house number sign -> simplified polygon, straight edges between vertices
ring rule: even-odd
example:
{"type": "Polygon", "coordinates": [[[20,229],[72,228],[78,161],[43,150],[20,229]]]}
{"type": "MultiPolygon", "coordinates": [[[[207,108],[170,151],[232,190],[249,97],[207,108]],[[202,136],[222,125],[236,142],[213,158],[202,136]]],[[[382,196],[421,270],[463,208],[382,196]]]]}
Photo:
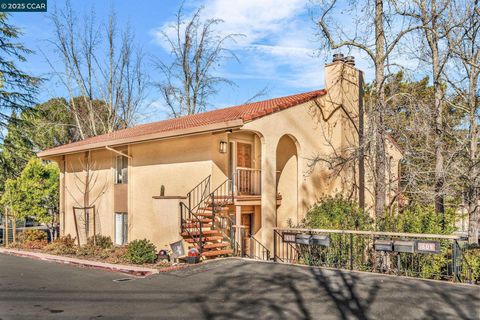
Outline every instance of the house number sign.
{"type": "Polygon", "coordinates": [[[432,253],[436,254],[440,252],[440,243],[437,241],[425,241],[417,240],[416,243],[416,252],[421,253],[432,253]]]}
{"type": "Polygon", "coordinates": [[[294,243],[296,242],[296,234],[292,233],[283,233],[283,242],[287,242],[294,243]]]}

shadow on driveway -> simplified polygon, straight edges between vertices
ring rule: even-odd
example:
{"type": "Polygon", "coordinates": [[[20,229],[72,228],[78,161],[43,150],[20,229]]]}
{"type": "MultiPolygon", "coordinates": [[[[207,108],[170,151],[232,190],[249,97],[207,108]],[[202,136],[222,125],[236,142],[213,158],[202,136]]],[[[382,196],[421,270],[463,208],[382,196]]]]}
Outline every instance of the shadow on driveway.
{"type": "Polygon", "coordinates": [[[199,306],[205,319],[213,319],[376,319],[480,319],[480,288],[430,281],[326,269],[283,265],[268,263],[246,262],[240,261],[233,265],[226,265],[216,272],[213,283],[200,294],[194,296],[188,301],[199,306]]]}
{"type": "Polygon", "coordinates": [[[340,319],[480,319],[480,287],[361,273],[231,259],[220,260],[158,275],[122,282],[112,281],[129,276],[97,270],[86,269],[24,258],[0,255],[0,319],[86,319],[90,318],[127,319],[340,319]]]}

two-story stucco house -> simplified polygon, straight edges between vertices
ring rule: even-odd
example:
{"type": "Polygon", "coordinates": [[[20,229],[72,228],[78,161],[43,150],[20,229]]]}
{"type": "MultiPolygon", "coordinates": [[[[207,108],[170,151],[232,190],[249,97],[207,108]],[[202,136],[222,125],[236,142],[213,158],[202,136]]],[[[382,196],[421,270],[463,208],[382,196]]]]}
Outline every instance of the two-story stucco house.
{"type": "MultiPolygon", "coordinates": [[[[212,257],[231,253],[232,246],[250,246],[242,243],[235,244],[234,238],[241,242],[238,231],[234,236],[231,227],[252,236],[256,243],[271,249],[274,227],[286,227],[290,220],[294,225],[303,218],[309,208],[322,198],[340,193],[354,197],[370,206],[372,202],[370,173],[362,158],[345,164],[340,171],[328,164],[333,159],[358,150],[359,136],[364,130],[363,117],[362,72],[356,69],[351,61],[338,59],[325,67],[325,89],[201,113],[163,121],[145,124],[61,146],[38,153],[41,158],[57,162],[61,170],[61,233],[78,237],[81,242],[89,235],[93,235],[93,223],[96,233],[111,236],[118,245],[131,240],[146,238],[151,240],[160,250],[183,238],[187,244],[201,248],[203,256],[212,257]],[[80,208],[95,206],[95,218],[92,211],[80,208]]],[[[387,141],[389,182],[396,182],[401,152],[393,141],[387,141]]]]}

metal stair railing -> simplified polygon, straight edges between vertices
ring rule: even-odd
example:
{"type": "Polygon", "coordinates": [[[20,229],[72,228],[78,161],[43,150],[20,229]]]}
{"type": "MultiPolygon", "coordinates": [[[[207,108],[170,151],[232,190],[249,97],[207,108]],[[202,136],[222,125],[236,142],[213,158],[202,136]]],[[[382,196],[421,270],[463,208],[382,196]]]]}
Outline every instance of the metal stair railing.
{"type": "Polygon", "coordinates": [[[191,191],[187,193],[187,196],[188,206],[191,211],[193,211],[199,207],[210,194],[210,185],[211,175],[209,175],[194,187],[191,191]]]}
{"type": "MultiPolygon", "coordinates": [[[[233,189],[231,188],[232,180],[227,179],[211,192],[209,200],[210,202],[212,215],[212,219],[215,223],[215,217],[217,212],[226,205],[233,204],[234,200],[233,189]]],[[[216,228],[214,222],[212,225],[212,229],[216,228]]]]}
{"type": "Polygon", "coordinates": [[[198,216],[194,214],[186,204],[180,201],[181,230],[182,234],[187,231],[188,236],[192,239],[193,243],[198,247],[199,253],[201,256],[203,249],[203,242],[202,225],[202,221],[198,217],[198,216]],[[190,229],[194,229],[194,232],[199,234],[196,237],[190,229]],[[187,224],[192,224],[194,227],[186,227],[187,224]]]}
{"type": "Polygon", "coordinates": [[[180,202],[180,215],[181,233],[187,232],[188,236],[192,239],[193,243],[198,247],[200,256],[203,250],[204,241],[202,228],[203,222],[194,212],[205,200],[209,196],[211,175],[209,175],[187,193],[187,204],[180,202]],[[199,235],[195,237],[194,232],[199,235]]]}

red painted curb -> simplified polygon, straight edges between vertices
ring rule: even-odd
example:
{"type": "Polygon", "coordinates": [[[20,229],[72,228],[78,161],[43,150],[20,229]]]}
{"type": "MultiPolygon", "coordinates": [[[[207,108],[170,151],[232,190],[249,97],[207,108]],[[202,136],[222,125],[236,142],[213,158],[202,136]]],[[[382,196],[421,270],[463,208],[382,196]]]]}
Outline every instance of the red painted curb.
{"type": "Polygon", "coordinates": [[[20,257],[29,258],[37,260],[48,261],[59,263],[67,264],[76,266],[113,272],[117,272],[131,275],[136,276],[148,276],[159,272],[162,270],[158,270],[158,272],[147,271],[143,271],[128,269],[128,266],[123,265],[109,267],[96,264],[92,261],[86,260],[82,260],[86,263],[82,263],[73,261],[65,260],[60,256],[58,258],[54,257],[41,257],[24,252],[18,251],[3,251],[2,253],[20,257]]]}

